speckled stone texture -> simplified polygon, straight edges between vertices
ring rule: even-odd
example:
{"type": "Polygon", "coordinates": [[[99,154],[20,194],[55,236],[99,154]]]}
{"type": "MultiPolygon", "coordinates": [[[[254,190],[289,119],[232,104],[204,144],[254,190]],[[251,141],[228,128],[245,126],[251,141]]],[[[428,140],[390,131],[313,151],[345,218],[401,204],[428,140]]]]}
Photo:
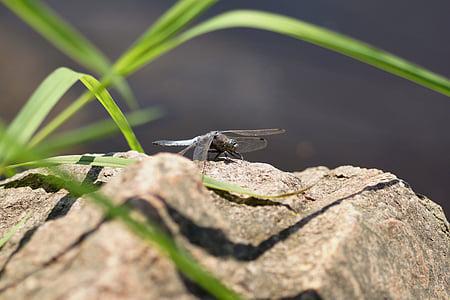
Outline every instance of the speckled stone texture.
{"type": "MultiPolygon", "coordinates": [[[[205,173],[217,179],[235,183],[263,194],[285,193],[313,185],[305,194],[270,201],[250,198],[206,189],[201,182],[201,175],[196,164],[177,155],[161,154],[150,157],[130,152],[117,155],[141,160],[124,170],[83,166],[65,167],[82,180],[104,185],[100,188],[117,203],[126,203],[136,209],[140,215],[157,223],[204,266],[228,286],[247,298],[256,299],[449,299],[450,237],[449,225],[440,207],[422,195],[418,195],[404,182],[394,175],[377,170],[345,166],[330,170],[324,167],[311,168],[301,172],[283,172],[270,165],[243,161],[209,162],[201,166],[205,173]]],[[[45,168],[25,172],[0,183],[0,236],[30,211],[32,216],[26,224],[0,251],[0,299],[184,299],[211,298],[208,294],[178,272],[166,257],[131,233],[118,221],[105,220],[100,209],[87,200],[73,197],[53,183],[45,183],[51,174],[45,168]]]]}

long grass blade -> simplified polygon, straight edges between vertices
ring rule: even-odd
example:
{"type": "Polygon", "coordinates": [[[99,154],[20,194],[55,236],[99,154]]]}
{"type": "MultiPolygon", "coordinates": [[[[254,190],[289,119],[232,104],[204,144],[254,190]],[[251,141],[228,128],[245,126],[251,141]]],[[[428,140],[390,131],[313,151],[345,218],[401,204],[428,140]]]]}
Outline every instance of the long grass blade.
{"type": "Polygon", "coordinates": [[[145,41],[151,42],[151,40],[160,41],[174,35],[189,24],[194,19],[207,9],[209,7],[216,3],[219,0],[180,0],[160,17],[139,39],[136,43],[141,43],[145,41]],[[159,38],[155,38],[156,34],[161,36],[159,38]]]}
{"type": "MultiPolygon", "coordinates": [[[[77,164],[95,166],[106,167],[123,168],[136,161],[137,160],[115,157],[91,155],[66,155],[64,156],[58,156],[40,160],[21,163],[13,165],[9,165],[6,169],[15,169],[20,167],[25,168],[31,168],[51,166],[65,164],[77,164]]],[[[287,193],[272,195],[268,195],[260,194],[232,183],[217,180],[205,175],[203,175],[202,179],[205,186],[212,189],[234,193],[261,199],[275,199],[284,198],[295,195],[301,194],[310,188],[310,186],[287,193]]]]}
{"type": "Polygon", "coordinates": [[[120,109],[114,101],[108,91],[101,85],[99,81],[92,76],[84,74],[80,79],[83,84],[94,94],[97,99],[103,106],[109,114],[121,131],[128,143],[131,149],[140,152],[145,152],[136,137],[132,129],[126,119],[124,115],[120,109]]]}
{"type": "Polygon", "coordinates": [[[108,156],[90,155],[65,155],[63,156],[58,156],[32,161],[25,162],[7,166],[8,169],[25,168],[30,168],[45,167],[61,165],[68,164],[74,164],[94,166],[102,167],[123,168],[137,161],[134,159],[120,158],[108,156]]]}
{"type": "MultiPolygon", "coordinates": [[[[132,149],[143,153],[143,150],[132,130],[125,117],[105,88],[103,88],[95,78],[89,75],[73,71],[67,68],[58,68],[46,78],[33,94],[8,128],[7,131],[8,136],[14,136],[18,144],[27,144],[33,134],[41,124],[50,111],[56,104],[67,90],[77,81],[79,80],[94,94],[97,99],[105,108],[121,131],[132,149]]],[[[7,146],[4,142],[0,141],[0,151],[7,161],[9,153],[5,153],[7,146]]]]}
{"type": "Polygon", "coordinates": [[[273,195],[260,194],[248,189],[232,183],[217,180],[211,177],[203,175],[203,184],[207,187],[213,189],[244,195],[259,199],[276,199],[285,198],[291,196],[302,194],[311,188],[313,186],[308,186],[304,188],[290,192],[273,195]]]}
{"type": "Polygon", "coordinates": [[[192,21],[211,6],[217,2],[217,0],[180,0],[164,14],[134,43],[132,47],[123,54],[114,65],[115,73],[118,74],[126,74],[130,65],[146,52],[172,37],[186,27],[192,21]]]}
{"type": "MultiPolygon", "coordinates": [[[[103,53],[99,50],[86,38],[78,31],[60,17],[49,7],[39,0],[2,0],[2,3],[6,6],[25,22],[61,51],[84,67],[97,74],[104,75],[111,70],[111,63],[103,53]]],[[[133,109],[138,107],[137,103],[131,90],[124,78],[116,76],[112,79],[114,84],[126,101],[129,107],[133,109]]]]}
{"type": "MultiPolygon", "coordinates": [[[[119,133],[119,129],[112,120],[103,120],[98,122],[72,130],[57,134],[49,138],[37,148],[40,152],[47,153],[54,153],[77,145],[84,144],[119,133]]],[[[158,108],[149,108],[143,109],[130,113],[124,115],[132,127],[139,126],[155,120],[162,116],[162,110],[158,108]]]]}
{"type": "Polygon", "coordinates": [[[19,222],[9,229],[0,239],[0,249],[15,235],[17,231],[21,229],[25,224],[31,215],[32,214],[27,214],[26,216],[22,218],[19,222]]]}
{"type": "Polygon", "coordinates": [[[41,129],[32,137],[28,145],[30,147],[34,147],[41,143],[51,134],[61,126],[65,122],[79,111],[87,104],[94,100],[96,98],[88,91],[80,96],[61,112],[57,116],[51,120],[41,129]]]}
{"type": "Polygon", "coordinates": [[[285,35],[311,43],[348,56],[411,81],[445,95],[450,96],[450,83],[449,79],[425,69],[406,60],[360,41],[318,26],[288,17],[266,12],[247,10],[238,10],[221,14],[195,26],[172,39],[143,51],[128,62],[128,66],[119,73],[125,75],[131,74],[147,63],[185,42],[198,36],[214,31],[233,28],[252,28],[270,31],[285,35]]]}
{"type": "Polygon", "coordinates": [[[29,155],[29,151],[26,147],[19,143],[14,139],[7,135],[7,130],[2,121],[0,119],[0,144],[3,148],[0,152],[0,177],[5,174],[10,175],[14,170],[14,169],[7,167],[12,162],[19,161],[23,162],[29,160],[29,157],[33,157],[36,161],[46,156],[36,151],[33,151],[33,155],[29,155]],[[8,154],[8,159],[5,158],[8,154]]]}
{"type": "Polygon", "coordinates": [[[131,210],[125,206],[116,206],[110,199],[98,192],[92,192],[96,188],[85,184],[80,184],[70,178],[68,174],[59,174],[64,180],[64,188],[73,194],[83,194],[89,199],[104,209],[106,215],[110,218],[114,218],[121,221],[135,234],[158,249],[164,255],[168,256],[179,270],[188,278],[196,283],[207,291],[217,299],[241,299],[239,295],[227,287],[210,273],[198,264],[186,250],[178,245],[172,238],[159,228],[159,226],[150,220],[144,222],[136,220],[131,214],[131,210]]]}
{"type": "MultiPolygon", "coordinates": [[[[53,169],[53,172],[62,179],[61,185],[73,195],[84,195],[94,203],[104,209],[106,215],[110,218],[115,218],[122,222],[135,234],[158,249],[164,255],[166,255],[185,276],[195,282],[207,291],[217,299],[240,299],[239,295],[227,287],[210,273],[198,264],[186,250],[180,246],[155,223],[150,220],[144,222],[136,220],[131,214],[131,210],[125,206],[115,206],[112,200],[97,191],[97,187],[84,183],[80,183],[76,180],[68,173],[58,169],[53,169]]],[[[11,142],[11,147],[17,150],[17,155],[26,157],[30,161],[39,159],[32,150],[28,149],[22,145],[15,142],[15,140],[5,133],[0,124],[0,140],[6,140],[11,142]]],[[[13,227],[5,236],[0,239],[0,246],[8,241],[19,228],[26,222],[27,217],[18,224],[13,227]]]]}
{"type": "MultiPolygon", "coordinates": [[[[218,0],[180,0],[160,18],[137,40],[132,47],[121,56],[115,65],[113,73],[108,73],[107,77],[101,83],[108,87],[109,80],[118,74],[127,73],[130,64],[134,64],[137,59],[142,56],[142,52],[146,52],[172,37],[188,25],[193,20],[218,0]]],[[[40,143],[90,101],[89,94],[85,94],[80,97],[70,106],[38,132],[31,142],[31,145],[35,146],[40,143]]]]}
{"type": "MultiPolygon", "coordinates": [[[[26,104],[8,127],[7,132],[8,136],[13,136],[18,144],[26,144],[30,138],[40,125],[51,110],[66,92],[82,75],[64,68],[59,68],[50,74],[40,85],[35,91],[26,104]]],[[[10,155],[6,151],[7,143],[0,141],[0,153],[2,153],[5,159],[10,155]]]]}

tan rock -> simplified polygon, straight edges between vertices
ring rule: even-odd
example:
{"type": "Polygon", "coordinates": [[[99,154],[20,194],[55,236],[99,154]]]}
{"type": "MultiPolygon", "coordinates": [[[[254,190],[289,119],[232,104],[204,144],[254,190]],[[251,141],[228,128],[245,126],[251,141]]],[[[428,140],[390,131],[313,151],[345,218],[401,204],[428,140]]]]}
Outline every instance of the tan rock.
{"type": "MultiPolygon", "coordinates": [[[[236,195],[208,190],[201,184],[201,175],[194,163],[177,155],[162,154],[142,160],[123,171],[118,169],[72,166],[68,168],[81,179],[105,184],[101,189],[118,203],[127,202],[167,231],[204,266],[227,285],[245,297],[254,299],[306,297],[312,299],[449,299],[450,240],[449,225],[440,207],[425,197],[418,195],[404,182],[393,175],[379,170],[346,166],[331,170],[321,167],[294,173],[283,172],[267,164],[244,162],[207,162],[204,168],[205,173],[217,179],[235,183],[262,194],[278,194],[297,190],[315,183],[305,194],[272,201],[242,198],[236,195]]],[[[27,212],[32,212],[32,218],[0,251],[0,299],[190,299],[208,297],[205,292],[181,275],[166,257],[131,233],[118,221],[104,220],[100,209],[86,200],[74,198],[56,186],[49,186],[44,180],[50,173],[41,169],[24,172],[0,184],[0,236],[27,212]]],[[[143,158],[133,153],[122,155],[143,158]]]]}

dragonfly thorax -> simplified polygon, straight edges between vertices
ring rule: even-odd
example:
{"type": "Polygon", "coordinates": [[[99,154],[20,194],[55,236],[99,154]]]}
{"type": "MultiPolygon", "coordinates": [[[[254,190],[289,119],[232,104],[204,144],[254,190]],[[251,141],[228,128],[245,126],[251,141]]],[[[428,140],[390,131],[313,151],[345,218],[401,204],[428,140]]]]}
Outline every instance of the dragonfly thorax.
{"type": "Polygon", "coordinates": [[[212,140],[211,148],[213,148],[219,151],[220,152],[227,152],[225,151],[231,152],[235,151],[238,145],[237,141],[235,139],[227,137],[227,136],[221,133],[217,133],[214,137],[213,142],[212,140]]]}

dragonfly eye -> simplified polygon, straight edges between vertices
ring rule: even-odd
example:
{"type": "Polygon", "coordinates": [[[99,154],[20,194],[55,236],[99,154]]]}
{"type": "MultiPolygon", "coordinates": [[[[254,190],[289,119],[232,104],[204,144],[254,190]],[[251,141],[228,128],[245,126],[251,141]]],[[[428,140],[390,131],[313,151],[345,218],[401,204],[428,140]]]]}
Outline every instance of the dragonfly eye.
{"type": "Polygon", "coordinates": [[[233,139],[230,139],[230,143],[233,149],[235,149],[238,145],[237,141],[233,139]]]}

